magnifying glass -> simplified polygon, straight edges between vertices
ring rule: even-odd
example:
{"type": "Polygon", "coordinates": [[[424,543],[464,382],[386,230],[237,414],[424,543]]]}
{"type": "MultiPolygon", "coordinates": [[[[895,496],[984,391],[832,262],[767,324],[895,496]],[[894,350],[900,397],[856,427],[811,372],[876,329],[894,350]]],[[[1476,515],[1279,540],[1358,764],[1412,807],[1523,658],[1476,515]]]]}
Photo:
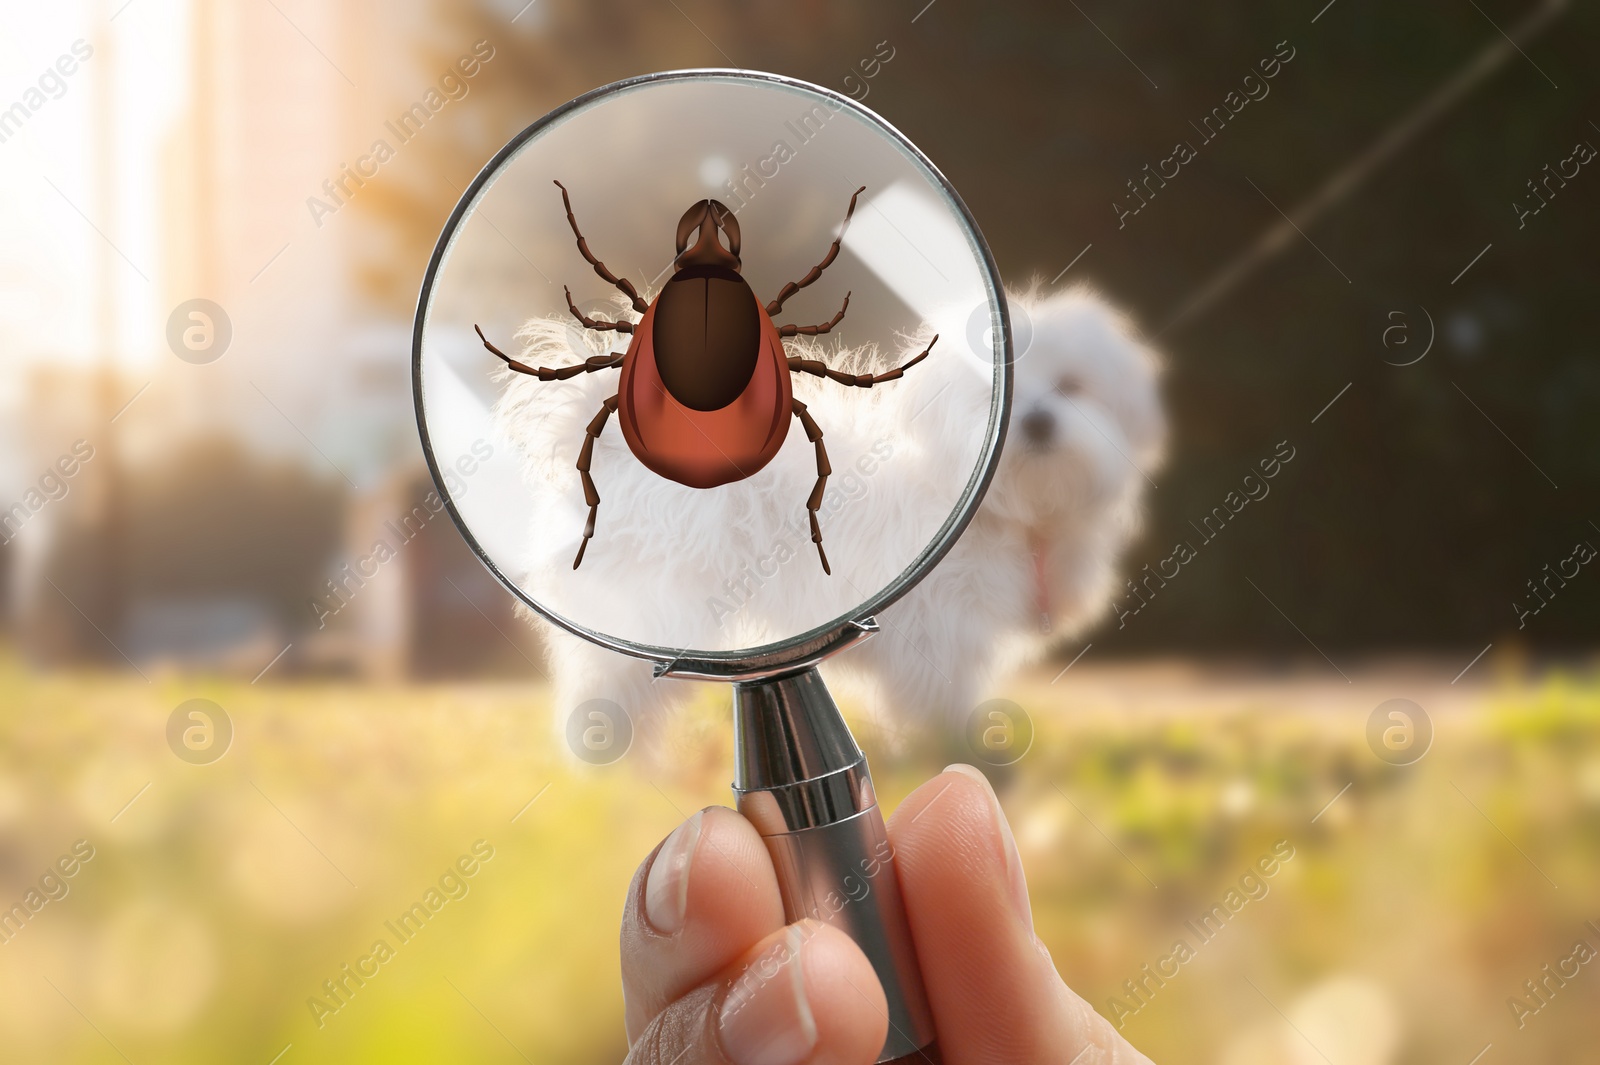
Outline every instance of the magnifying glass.
{"type": "Polygon", "coordinates": [[[879,1062],[931,1058],[934,1032],[868,766],[815,668],[820,660],[878,632],[877,615],[935,566],[973,517],[999,457],[1011,396],[1011,338],[1001,282],[980,231],[950,184],[914,145],[880,117],[833,91],[777,75],[728,69],[654,73],[596,89],[541,118],[508,143],[474,180],[451,215],[427,269],[413,332],[413,386],[424,452],[440,494],[466,541],[495,577],[548,624],[653,665],[657,676],[731,681],[734,687],[737,806],[768,841],[789,921],[816,917],[848,932],[874,965],[889,1001],[890,1029],[879,1062]]]}

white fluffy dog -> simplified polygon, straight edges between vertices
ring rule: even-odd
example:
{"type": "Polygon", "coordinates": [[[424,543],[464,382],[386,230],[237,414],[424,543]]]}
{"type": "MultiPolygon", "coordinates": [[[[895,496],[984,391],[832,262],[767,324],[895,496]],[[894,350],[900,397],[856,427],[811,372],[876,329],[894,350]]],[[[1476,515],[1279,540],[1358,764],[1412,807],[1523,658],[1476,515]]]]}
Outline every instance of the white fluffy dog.
{"type": "MultiPolygon", "coordinates": [[[[1124,318],[1086,288],[1042,297],[1033,292],[1008,296],[1019,347],[1008,439],[996,475],[976,516],[947,556],[906,597],[880,613],[881,633],[824,664],[830,683],[869,693],[868,704],[896,723],[959,722],[995,680],[1091,622],[1108,604],[1117,557],[1137,528],[1143,487],[1160,459],[1166,430],[1157,390],[1158,364],[1124,318]]],[[[586,510],[573,464],[587,425],[616,384],[613,372],[548,383],[508,371],[495,418],[503,435],[516,444],[545,521],[568,521],[572,535],[527,561],[535,596],[544,601],[539,584],[559,580],[617,623],[674,632],[683,645],[708,647],[728,640],[727,624],[741,626],[736,643],[756,644],[808,609],[801,581],[754,590],[723,580],[717,562],[770,553],[773,538],[755,529],[788,528],[779,564],[817,567],[802,508],[816,474],[811,446],[796,425],[759,484],[740,482],[708,491],[685,488],[652,474],[631,457],[613,421],[594,447],[594,471],[603,498],[595,534],[581,569],[570,569],[586,510]],[[615,592],[641,564],[668,568],[681,582],[623,598],[615,592]],[[722,582],[737,608],[732,619],[703,608],[705,590],[722,582]]],[[[864,391],[795,374],[794,388],[824,429],[836,491],[892,492],[873,509],[846,506],[824,515],[825,546],[836,569],[849,552],[900,552],[897,526],[928,528],[931,486],[971,455],[971,426],[984,424],[988,387],[949,351],[962,326],[952,317],[945,347],[897,381],[864,391]],[[953,383],[962,385],[936,405],[947,424],[923,425],[912,443],[901,438],[905,409],[953,383]],[[908,389],[892,405],[883,402],[889,389],[908,389]],[[884,506],[907,521],[883,522],[884,506]]],[[[651,667],[545,625],[559,728],[576,706],[591,698],[611,699],[648,726],[691,693],[684,681],[652,681],[651,667]]],[[[584,333],[569,319],[533,319],[519,332],[522,362],[562,366],[615,347],[616,334],[584,333]]],[[[841,370],[895,366],[925,346],[927,335],[908,339],[899,358],[791,344],[791,353],[815,354],[841,370]]]]}

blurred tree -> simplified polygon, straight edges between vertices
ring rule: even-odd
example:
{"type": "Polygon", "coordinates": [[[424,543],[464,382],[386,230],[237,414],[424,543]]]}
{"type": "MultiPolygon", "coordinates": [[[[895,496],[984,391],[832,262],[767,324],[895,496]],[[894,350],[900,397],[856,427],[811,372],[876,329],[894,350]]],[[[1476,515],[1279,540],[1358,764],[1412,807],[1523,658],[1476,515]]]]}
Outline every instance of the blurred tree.
{"type": "Polygon", "coordinates": [[[518,13],[522,2],[479,0],[469,4],[436,3],[439,32],[427,41],[419,58],[422,70],[446,69],[473,41],[488,40],[496,55],[473,80],[469,113],[428,132],[425,144],[357,201],[382,234],[361,275],[369,291],[393,309],[410,314],[428,258],[449,213],[474,175],[505,142],[538,117],[581,93],[616,80],[673,67],[741,65],[793,72],[797,64],[814,68],[809,76],[839,90],[856,57],[837,59],[837,41],[856,41],[861,57],[872,55],[871,11],[863,7],[820,0],[791,4],[764,2],[691,11],[671,5],[637,5],[608,0],[581,3],[541,0],[518,13]],[[839,68],[831,75],[816,72],[832,61],[839,68]]]}
{"type": "MultiPolygon", "coordinates": [[[[1149,537],[1128,559],[1129,572],[1163,557],[1280,440],[1290,440],[1301,456],[1264,502],[1250,507],[1136,619],[1094,638],[1103,651],[1182,647],[1310,649],[1285,615],[1322,646],[1476,645],[1520,636],[1511,602],[1582,536],[1600,542],[1585,503],[1600,487],[1592,413],[1600,403],[1593,304],[1600,178],[1584,172],[1521,229],[1512,206],[1536,174],[1600,134],[1588,121],[1589,52],[1600,13],[1562,3],[1363,7],[1252,0],[1222,8],[1163,0],[1084,6],[1020,0],[999,7],[952,3],[698,0],[638,6],[611,2],[480,0],[439,6],[428,63],[443,68],[469,41],[488,38],[498,50],[463,107],[359,201],[384,238],[364,278],[394,309],[408,314],[437,232],[473,173],[519,128],[578,93],[625,76],[675,67],[737,65],[778,71],[839,89],[854,63],[885,39],[897,50],[865,101],[918,143],[962,191],[1014,286],[1033,276],[1094,284],[1141,320],[1168,361],[1166,392],[1175,431],[1171,459],[1150,499],[1149,537]],[[1327,208],[1246,270],[1215,301],[1179,315],[1237,257],[1324,188],[1327,208]],[[1195,127],[1269,58],[1291,52],[1264,96],[1247,104],[1209,141],[1195,127]],[[1198,154],[1129,218],[1129,185],[1182,140],[1198,154]],[[1434,343],[1425,361],[1402,368],[1382,340],[1394,310],[1407,316],[1419,352],[1431,319],[1434,343]],[[1354,165],[1388,137],[1393,148],[1365,168],[1354,165]],[[1311,419],[1348,383],[1351,389],[1313,425],[1311,419]],[[1480,249],[1494,248],[1454,282],[1480,249]]],[[[1600,575],[1583,574],[1523,634],[1552,647],[1595,638],[1600,575]]]]}

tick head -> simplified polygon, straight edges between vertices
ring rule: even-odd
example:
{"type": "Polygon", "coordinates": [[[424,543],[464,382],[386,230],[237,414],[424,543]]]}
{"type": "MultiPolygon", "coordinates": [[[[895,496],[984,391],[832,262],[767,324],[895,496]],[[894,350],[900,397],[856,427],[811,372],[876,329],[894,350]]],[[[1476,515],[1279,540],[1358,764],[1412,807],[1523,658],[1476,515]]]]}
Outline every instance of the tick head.
{"type": "Polygon", "coordinates": [[[700,200],[686,210],[677,226],[675,268],[680,269],[692,266],[715,266],[727,268],[737,273],[741,270],[741,240],[739,224],[733,212],[718,200],[700,200]],[[693,246],[688,243],[697,230],[698,235],[693,246]],[[718,235],[719,231],[726,236],[726,247],[718,235]]]}

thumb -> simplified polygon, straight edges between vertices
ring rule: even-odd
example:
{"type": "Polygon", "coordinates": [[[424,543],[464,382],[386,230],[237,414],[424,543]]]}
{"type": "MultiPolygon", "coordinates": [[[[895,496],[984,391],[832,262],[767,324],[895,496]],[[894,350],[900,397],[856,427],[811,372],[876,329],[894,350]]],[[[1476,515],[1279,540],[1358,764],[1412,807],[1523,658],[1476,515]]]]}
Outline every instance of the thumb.
{"type": "Polygon", "coordinates": [[[944,1059],[952,1065],[1061,1065],[1149,1065],[1148,1060],[1123,1039],[1110,1024],[1064,984],[1034,931],[1022,866],[1006,817],[987,779],[972,766],[954,765],[916,790],[899,806],[888,825],[896,867],[944,1059]]]}

